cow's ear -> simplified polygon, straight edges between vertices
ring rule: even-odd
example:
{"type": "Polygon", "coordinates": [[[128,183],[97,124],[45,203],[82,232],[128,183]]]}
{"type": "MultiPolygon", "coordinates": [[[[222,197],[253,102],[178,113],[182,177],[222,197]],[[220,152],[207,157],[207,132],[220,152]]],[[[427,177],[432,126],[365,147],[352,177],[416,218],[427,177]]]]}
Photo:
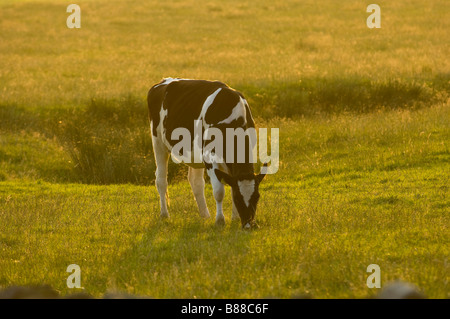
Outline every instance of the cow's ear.
{"type": "Polygon", "coordinates": [[[221,183],[225,183],[231,186],[235,186],[236,185],[236,181],[233,177],[222,171],[217,169],[214,170],[216,176],[221,183]]]}
{"type": "Polygon", "coordinates": [[[263,180],[266,174],[267,170],[267,165],[269,164],[265,163],[264,163],[260,173],[257,175],[256,176],[256,180],[258,184],[263,180]]]}

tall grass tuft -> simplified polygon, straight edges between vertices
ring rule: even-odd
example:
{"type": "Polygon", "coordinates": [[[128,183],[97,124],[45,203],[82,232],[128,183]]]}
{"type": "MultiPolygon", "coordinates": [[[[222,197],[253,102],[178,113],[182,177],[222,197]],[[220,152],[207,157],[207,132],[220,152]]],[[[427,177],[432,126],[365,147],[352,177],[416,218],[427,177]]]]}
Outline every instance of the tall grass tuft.
{"type": "MultiPolygon", "coordinates": [[[[61,164],[53,180],[101,184],[128,183],[146,185],[154,181],[155,164],[152,149],[147,107],[145,99],[129,94],[122,96],[109,98],[101,97],[93,97],[80,107],[61,107],[34,109],[11,104],[0,105],[1,130],[16,134],[23,131],[43,137],[47,140],[57,140],[57,145],[51,147],[60,147],[70,159],[70,167],[61,164]],[[71,170],[70,174],[65,174],[66,170],[71,170]]],[[[280,118],[311,117],[343,113],[364,113],[387,109],[415,109],[448,100],[449,90],[444,84],[449,78],[445,75],[437,75],[434,81],[426,82],[392,79],[384,81],[372,81],[368,79],[354,77],[338,78],[307,78],[299,82],[279,81],[245,84],[235,86],[247,97],[255,118],[269,119],[275,116],[280,118]]],[[[169,161],[169,180],[185,178],[186,168],[169,161]]],[[[51,172],[46,163],[36,174],[46,179],[51,172]]]]}
{"type": "Polygon", "coordinates": [[[154,167],[151,151],[151,141],[148,126],[145,106],[131,96],[119,99],[111,100],[93,98],[84,109],[73,112],[57,122],[58,124],[54,127],[56,135],[61,144],[72,159],[76,171],[82,182],[103,184],[120,183],[148,184],[151,178],[154,167]]]}
{"type": "Polygon", "coordinates": [[[318,114],[361,113],[373,112],[382,109],[415,109],[446,101],[450,93],[449,87],[442,84],[450,79],[448,75],[436,75],[434,80],[429,83],[424,82],[399,79],[389,79],[382,81],[373,81],[369,79],[352,76],[319,78],[304,78],[297,82],[289,81],[264,82],[251,85],[245,84],[239,86],[248,99],[254,114],[264,118],[270,118],[274,116],[285,117],[314,116],[318,114]]]}

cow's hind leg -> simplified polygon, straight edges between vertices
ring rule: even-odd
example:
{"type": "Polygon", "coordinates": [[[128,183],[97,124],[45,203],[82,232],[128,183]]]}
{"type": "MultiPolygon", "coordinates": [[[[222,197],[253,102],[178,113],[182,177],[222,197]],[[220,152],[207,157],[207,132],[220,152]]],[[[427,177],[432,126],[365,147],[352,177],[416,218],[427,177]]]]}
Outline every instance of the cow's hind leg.
{"type": "Polygon", "coordinates": [[[211,185],[212,183],[213,192],[216,203],[216,225],[222,226],[225,225],[225,220],[222,207],[222,204],[225,193],[225,189],[223,184],[219,181],[214,172],[214,168],[210,168],[212,169],[207,169],[208,176],[210,177],[211,185]]]}
{"type": "Polygon", "coordinates": [[[196,200],[199,211],[201,217],[205,218],[209,218],[210,216],[207,206],[205,196],[204,189],[205,191],[204,169],[202,168],[197,169],[189,167],[188,175],[188,179],[190,183],[194,196],[196,200]]]}
{"type": "Polygon", "coordinates": [[[161,213],[160,214],[161,218],[169,218],[168,207],[167,209],[169,197],[167,189],[168,187],[167,177],[168,169],[168,160],[170,154],[165,146],[159,138],[152,136],[152,142],[156,165],[156,173],[155,171],[156,180],[155,182],[157,190],[159,194],[160,200],[161,213]]]}

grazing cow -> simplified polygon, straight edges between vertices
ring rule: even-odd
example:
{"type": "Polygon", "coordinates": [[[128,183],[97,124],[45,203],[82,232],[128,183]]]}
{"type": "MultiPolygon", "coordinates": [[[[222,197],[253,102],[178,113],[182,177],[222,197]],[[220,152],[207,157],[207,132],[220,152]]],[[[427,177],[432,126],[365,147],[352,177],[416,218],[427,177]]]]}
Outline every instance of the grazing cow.
{"type": "MultiPolygon", "coordinates": [[[[246,151],[245,160],[217,161],[194,160],[194,152],[190,153],[183,149],[183,154],[172,151],[179,141],[174,138],[176,128],[182,128],[190,133],[190,145],[205,148],[211,140],[200,142],[206,130],[213,128],[222,132],[225,137],[227,128],[247,130],[255,127],[249,107],[243,95],[221,82],[216,81],[196,80],[173,78],[167,78],[149,89],[147,98],[149,111],[153,148],[156,164],[156,186],[160,197],[161,217],[169,217],[167,206],[168,197],[167,188],[168,157],[172,152],[172,158],[182,157],[192,159],[184,162],[189,166],[188,177],[199,210],[200,216],[206,218],[210,217],[204,194],[204,168],[206,168],[213,188],[213,192],[216,203],[216,225],[224,225],[225,221],[222,208],[222,203],[225,192],[223,182],[231,186],[233,207],[232,214],[232,220],[240,219],[244,229],[256,228],[255,213],[259,197],[258,186],[266,174],[261,173],[255,176],[253,165],[247,147],[245,151],[234,146],[235,153],[234,158],[239,157],[239,152],[246,151]]],[[[227,150],[223,150],[222,158],[226,158],[227,150]]],[[[223,145],[227,145],[224,137],[223,145]]]]}

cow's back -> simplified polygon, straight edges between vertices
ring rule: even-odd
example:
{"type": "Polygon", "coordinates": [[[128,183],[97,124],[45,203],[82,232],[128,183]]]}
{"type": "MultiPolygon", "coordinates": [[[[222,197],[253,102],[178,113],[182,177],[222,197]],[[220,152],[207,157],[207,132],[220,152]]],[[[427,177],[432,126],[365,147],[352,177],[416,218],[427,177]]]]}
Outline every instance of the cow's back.
{"type": "Polygon", "coordinates": [[[222,82],[201,80],[173,79],[169,78],[153,86],[148,93],[148,107],[153,129],[152,134],[158,136],[157,128],[162,126],[165,140],[173,146],[179,140],[171,141],[171,135],[174,129],[179,128],[187,128],[193,137],[195,120],[201,120],[210,127],[242,127],[245,129],[249,127],[254,127],[254,123],[246,101],[244,105],[246,115],[241,118],[230,119],[236,106],[241,100],[245,101],[242,95],[222,82]],[[215,93],[213,97],[211,105],[204,102],[215,93]],[[163,120],[161,123],[161,114],[163,120]]]}

